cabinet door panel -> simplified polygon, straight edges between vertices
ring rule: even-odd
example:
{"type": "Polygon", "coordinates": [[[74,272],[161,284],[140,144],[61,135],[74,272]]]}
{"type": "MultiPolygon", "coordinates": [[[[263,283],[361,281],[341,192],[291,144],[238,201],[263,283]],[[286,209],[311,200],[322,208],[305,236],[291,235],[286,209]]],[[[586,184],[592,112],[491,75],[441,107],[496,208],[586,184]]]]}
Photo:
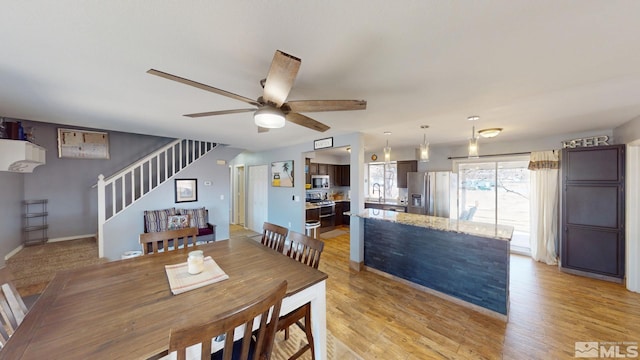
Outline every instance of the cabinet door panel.
{"type": "Polygon", "coordinates": [[[619,159],[620,149],[616,148],[605,149],[601,150],[596,148],[580,151],[568,151],[566,158],[566,181],[620,181],[621,173],[621,163],[619,159]]]}
{"type": "Polygon", "coordinates": [[[397,188],[407,188],[407,172],[417,172],[417,161],[413,160],[411,161],[397,161],[397,188]]]}
{"type": "Polygon", "coordinates": [[[584,186],[573,185],[567,186],[566,193],[566,205],[568,210],[566,216],[568,224],[578,225],[587,225],[617,228],[619,224],[619,220],[618,211],[619,207],[618,198],[618,186],[584,186]]]}
{"type": "Polygon", "coordinates": [[[604,275],[615,276],[621,275],[624,271],[620,268],[623,263],[621,258],[622,254],[620,247],[621,242],[616,231],[601,230],[589,228],[577,227],[569,226],[565,232],[566,238],[564,251],[566,255],[564,258],[564,266],[581,270],[599,273],[604,275]]]}

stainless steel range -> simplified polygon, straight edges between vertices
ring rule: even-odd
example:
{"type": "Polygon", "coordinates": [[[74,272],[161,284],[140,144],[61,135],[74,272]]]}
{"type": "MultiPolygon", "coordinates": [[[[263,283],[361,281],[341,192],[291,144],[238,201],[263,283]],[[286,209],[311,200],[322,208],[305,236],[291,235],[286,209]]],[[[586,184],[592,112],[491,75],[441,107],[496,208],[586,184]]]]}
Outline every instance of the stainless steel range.
{"type": "Polygon", "coordinates": [[[320,205],[320,214],[321,228],[326,227],[333,227],[335,224],[334,217],[335,219],[335,202],[330,200],[323,200],[316,204],[320,205]]]}

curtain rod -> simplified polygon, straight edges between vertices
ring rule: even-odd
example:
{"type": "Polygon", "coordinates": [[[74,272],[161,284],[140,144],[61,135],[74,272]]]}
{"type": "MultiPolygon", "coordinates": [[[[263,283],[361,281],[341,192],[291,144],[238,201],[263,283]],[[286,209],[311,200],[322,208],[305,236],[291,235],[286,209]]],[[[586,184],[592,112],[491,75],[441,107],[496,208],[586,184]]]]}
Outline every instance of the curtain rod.
{"type": "MultiPolygon", "coordinates": [[[[479,158],[488,157],[507,156],[514,155],[529,155],[532,153],[530,152],[517,152],[515,153],[510,153],[496,154],[484,155],[480,155],[478,156],[479,158]]],[[[468,159],[468,156],[460,156],[456,157],[448,157],[449,160],[456,159],[468,159]]]]}

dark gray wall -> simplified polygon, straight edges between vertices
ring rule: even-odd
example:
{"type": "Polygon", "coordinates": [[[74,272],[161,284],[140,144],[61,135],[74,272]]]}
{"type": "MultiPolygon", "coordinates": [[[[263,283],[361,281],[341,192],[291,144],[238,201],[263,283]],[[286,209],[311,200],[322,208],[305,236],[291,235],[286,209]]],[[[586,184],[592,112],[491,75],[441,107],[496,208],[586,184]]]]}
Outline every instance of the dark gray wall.
{"type": "Polygon", "coordinates": [[[24,174],[0,171],[0,256],[0,264],[3,266],[5,262],[5,256],[10,252],[20,246],[22,242],[22,232],[21,234],[23,206],[22,204],[24,187],[23,180],[24,174]]]}
{"type": "Polygon", "coordinates": [[[108,131],[109,141],[110,159],[103,160],[58,158],[57,147],[57,129],[64,126],[38,122],[23,121],[24,126],[34,126],[35,142],[47,150],[46,159],[46,164],[36,168],[33,173],[24,175],[24,199],[49,199],[48,208],[49,239],[57,239],[95,234],[97,233],[97,190],[91,187],[97,182],[98,174],[103,174],[107,177],[175,139],[119,132],[108,131]]]}

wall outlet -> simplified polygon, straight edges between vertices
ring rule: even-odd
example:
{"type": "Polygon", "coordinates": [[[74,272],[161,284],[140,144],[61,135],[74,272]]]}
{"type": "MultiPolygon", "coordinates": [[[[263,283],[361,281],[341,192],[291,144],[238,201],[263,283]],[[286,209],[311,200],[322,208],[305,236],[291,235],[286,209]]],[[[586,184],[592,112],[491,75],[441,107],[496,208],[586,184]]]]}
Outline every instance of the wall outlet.
{"type": "Polygon", "coordinates": [[[288,228],[291,228],[291,222],[288,222],[288,228]]]}
{"type": "Polygon", "coordinates": [[[220,200],[224,200],[224,195],[220,195],[220,200]]]}

